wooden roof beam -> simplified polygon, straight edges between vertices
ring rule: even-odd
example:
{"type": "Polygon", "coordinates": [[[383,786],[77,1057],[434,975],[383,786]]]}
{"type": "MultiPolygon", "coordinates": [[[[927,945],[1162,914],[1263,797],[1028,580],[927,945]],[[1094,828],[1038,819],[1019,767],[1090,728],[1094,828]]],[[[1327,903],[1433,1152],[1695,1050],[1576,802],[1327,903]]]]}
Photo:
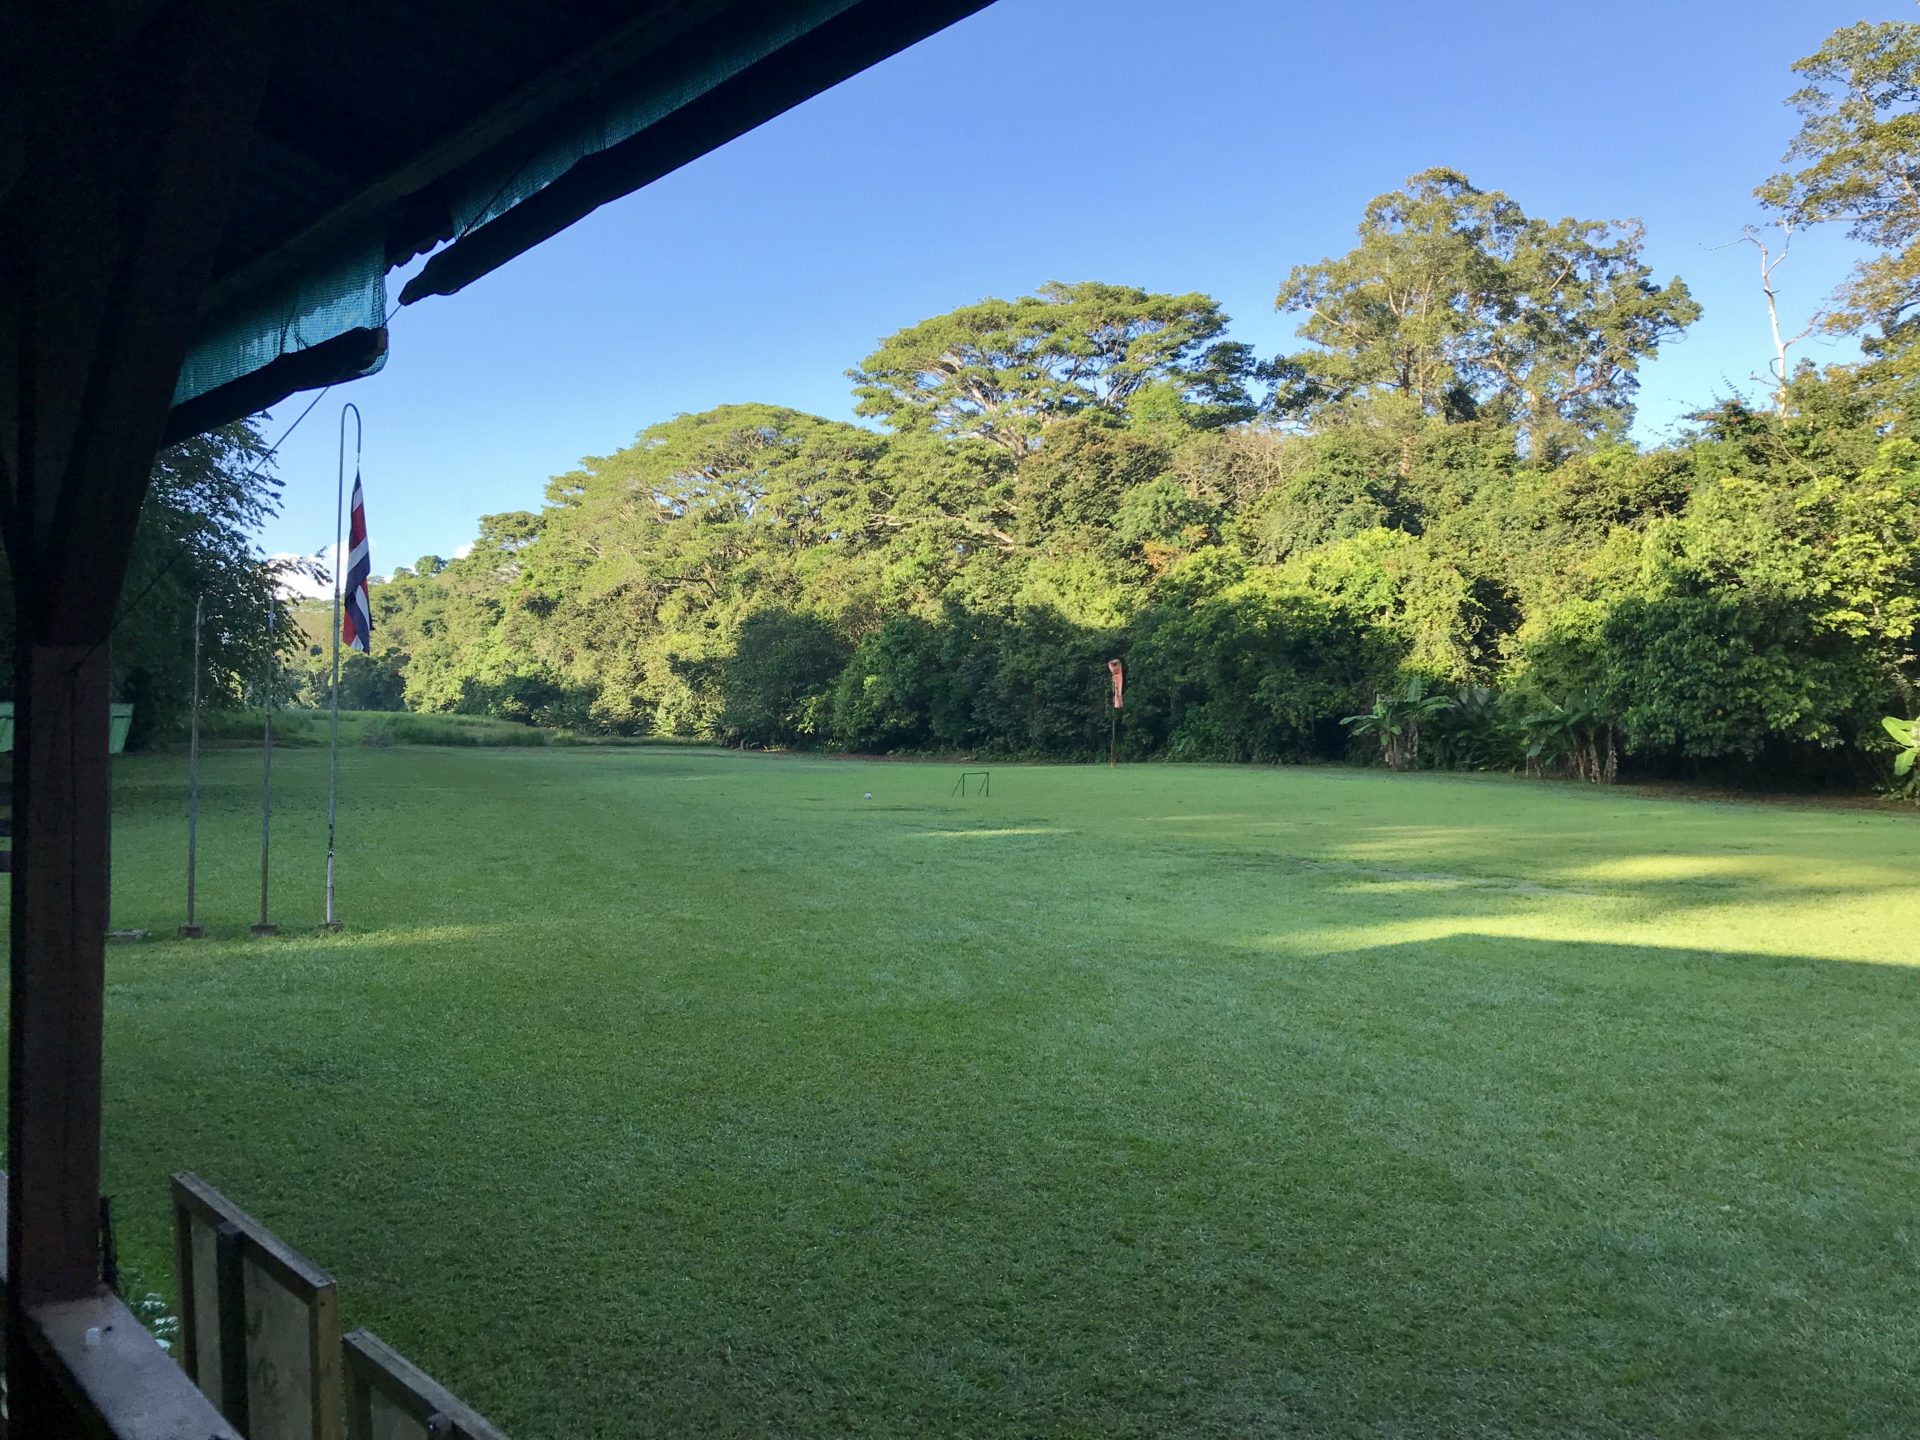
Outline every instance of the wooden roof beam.
{"type": "Polygon", "coordinates": [[[557,110],[637,63],[720,8],[718,0],[668,0],[625,24],[566,63],[548,71],[452,135],[427,144],[407,164],[371,182],[318,217],[287,242],[215,279],[203,299],[202,316],[217,313],[336,245],[347,243],[411,198],[502,145],[557,110]]]}
{"type": "Polygon", "coordinates": [[[578,161],[566,174],[433,257],[401,293],[403,305],[435,294],[450,294],[561,231],[600,206],[640,188],[955,21],[984,7],[988,0],[862,0],[744,69],[625,141],[578,161]]]}

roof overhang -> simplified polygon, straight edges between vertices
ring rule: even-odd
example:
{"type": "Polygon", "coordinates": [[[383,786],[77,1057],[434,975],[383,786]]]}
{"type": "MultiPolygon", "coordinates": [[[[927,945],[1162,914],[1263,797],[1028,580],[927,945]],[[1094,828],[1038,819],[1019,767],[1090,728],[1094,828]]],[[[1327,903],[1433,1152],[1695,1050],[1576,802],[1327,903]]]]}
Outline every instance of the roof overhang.
{"type": "Polygon", "coordinates": [[[367,374],[384,362],[388,303],[382,278],[390,268],[430,255],[399,296],[401,304],[455,292],[607,203],[639,188],[987,4],[982,0],[572,0],[361,0],[361,4],[290,6],[275,79],[269,83],[166,432],[174,440],[261,410],[295,392],[367,374]]]}

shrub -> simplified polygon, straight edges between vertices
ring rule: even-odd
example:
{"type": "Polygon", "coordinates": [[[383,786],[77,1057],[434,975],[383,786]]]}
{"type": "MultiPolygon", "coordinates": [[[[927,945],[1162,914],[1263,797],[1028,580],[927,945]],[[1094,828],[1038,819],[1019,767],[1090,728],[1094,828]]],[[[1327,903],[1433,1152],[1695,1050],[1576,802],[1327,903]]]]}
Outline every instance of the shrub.
{"type": "Polygon", "coordinates": [[[401,714],[388,721],[394,743],[449,747],[541,747],[549,740],[546,732],[532,727],[479,716],[401,714]]]}
{"type": "Polygon", "coordinates": [[[1757,756],[1772,742],[1802,742],[1823,748],[1841,745],[1866,733],[1887,686],[1852,639],[1816,625],[1803,605],[1750,598],[1678,594],[1651,600],[1630,600],[1615,608],[1603,627],[1607,708],[1619,716],[1620,727],[1633,750],[1668,749],[1688,757],[1757,756]]]}
{"type": "Polygon", "coordinates": [[[1920,718],[1911,719],[1889,716],[1882,719],[1883,728],[1900,748],[1894,759],[1893,767],[1896,780],[1895,793],[1920,801],[1920,769],[1916,769],[1916,762],[1920,760],[1920,718]]]}
{"type": "Polygon", "coordinates": [[[1144,612],[1129,629],[1127,652],[1131,680],[1125,724],[1134,754],[1164,746],[1175,758],[1238,761],[1299,760],[1337,755],[1345,747],[1337,716],[1365,700],[1377,675],[1395,664],[1394,647],[1321,599],[1287,587],[1251,581],[1234,584],[1211,596],[1157,605],[1144,612]]]}
{"type": "MultiPolygon", "coordinates": [[[[206,711],[202,714],[200,725],[201,742],[206,744],[259,745],[263,738],[263,713],[257,708],[206,711]]],[[[274,742],[276,747],[301,748],[324,745],[328,738],[325,727],[317,723],[312,713],[296,710],[278,710],[274,717],[274,742]]]]}
{"type": "Polygon", "coordinates": [[[734,741],[764,745],[785,745],[827,734],[832,691],[852,649],[827,623],[812,616],[779,610],[763,610],[747,618],[740,627],[733,653],[722,666],[720,681],[723,705],[718,727],[734,741]]]}
{"type": "Polygon", "coordinates": [[[831,734],[835,743],[849,750],[872,752],[924,749],[931,742],[932,691],[939,678],[939,636],[934,627],[914,617],[894,617],[861,642],[837,679],[832,693],[831,734]]]}
{"type": "Polygon", "coordinates": [[[1431,716],[1425,727],[1430,759],[1437,768],[1476,770],[1512,769],[1520,765],[1524,749],[1516,699],[1483,685],[1465,685],[1458,688],[1449,707],[1431,716]]]}
{"type": "Polygon", "coordinates": [[[1425,680],[1417,675],[1408,679],[1403,689],[1376,695],[1373,707],[1369,711],[1344,717],[1342,722],[1354,735],[1371,737],[1378,743],[1382,760],[1391,770],[1399,771],[1419,765],[1422,736],[1426,728],[1452,708],[1454,702],[1443,694],[1428,694],[1425,680]]]}

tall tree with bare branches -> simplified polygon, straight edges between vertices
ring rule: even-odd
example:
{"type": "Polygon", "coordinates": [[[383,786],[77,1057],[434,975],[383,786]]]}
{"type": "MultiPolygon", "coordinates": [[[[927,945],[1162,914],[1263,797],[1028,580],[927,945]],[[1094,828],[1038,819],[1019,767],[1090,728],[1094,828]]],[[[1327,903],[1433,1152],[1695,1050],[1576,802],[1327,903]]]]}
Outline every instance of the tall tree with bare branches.
{"type": "Polygon", "coordinates": [[[1794,69],[1809,81],[1787,101],[1800,113],[1801,125],[1784,158],[1799,167],[1775,176],[1755,191],[1761,202],[1795,224],[1836,224],[1877,252],[1859,264],[1837,294],[1827,323],[1836,330],[1862,332],[1869,352],[1886,357],[1909,349],[1920,337],[1920,26],[1911,22],[1860,23],[1837,30],[1816,53],[1795,63],[1794,69]]]}

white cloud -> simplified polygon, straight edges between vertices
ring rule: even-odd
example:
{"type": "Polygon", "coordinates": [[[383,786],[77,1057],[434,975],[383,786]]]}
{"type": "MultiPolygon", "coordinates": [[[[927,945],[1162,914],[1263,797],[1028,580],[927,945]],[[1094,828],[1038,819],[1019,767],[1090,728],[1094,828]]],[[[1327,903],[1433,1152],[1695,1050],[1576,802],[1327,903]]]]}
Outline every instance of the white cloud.
{"type": "Polygon", "coordinates": [[[324,578],[317,578],[312,574],[293,569],[283,569],[278,578],[277,590],[284,598],[299,599],[330,598],[332,594],[332,576],[336,547],[330,544],[314,555],[300,555],[290,552],[281,552],[268,556],[269,561],[287,564],[304,563],[310,568],[312,562],[318,560],[324,578]]]}
{"type": "MultiPolygon", "coordinates": [[[[277,590],[284,598],[299,600],[332,598],[334,567],[340,552],[337,546],[329,544],[311,554],[303,555],[292,552],[277,552],[268,556],[268,561],[290,566],[298,564],[309,570],[317,563],[321,572],[321,578],[292,569],[283,570],[279,577],[277,590]]],[[[454,551],[454,558],[463,558],[472,552],[473,545],[470,541],[454,551]]],[[[385,583],[391,576],[384,574],[374,574],[370,578],[374,584],[385,583]]]]}

